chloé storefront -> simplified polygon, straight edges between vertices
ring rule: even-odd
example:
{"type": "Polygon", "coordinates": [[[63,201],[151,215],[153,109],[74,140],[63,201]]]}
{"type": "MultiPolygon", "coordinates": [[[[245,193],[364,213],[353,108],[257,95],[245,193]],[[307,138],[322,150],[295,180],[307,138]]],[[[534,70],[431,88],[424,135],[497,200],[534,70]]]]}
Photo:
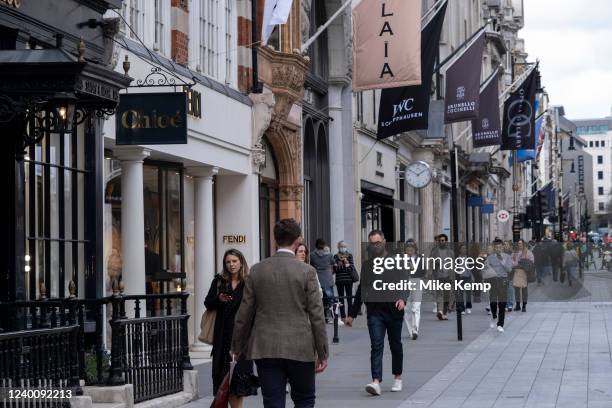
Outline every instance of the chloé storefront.
{"type": "MultiPolygon", "coordinates": [[[[106,291],[110,292],[113,277],[122,276],[126,293],[163,293],[186,289],[193,295],[189,297],[190,331],[190,343],[194,351],[205,351],[206,347],[195,339],[204,308],[203,301],[215,273],[220,271],[223,253],[230,248],[240,249],[250,264],[259,258],[259,176],[253,173],[251,162],[251,103],[248,97],[225,85],[220,84],[175,64],[171,73],[168,69],[153,70],[147,52],[137,44],[125,38],[126,47],[119,48],[116,70],[123,70],[123,62],[128,58],[130,76],[146,84],[150,78],[157,84],[173,81],[181,85],[161,87],[143,87],[133,86],[123,93],[117,115],[104,123],[104,259],[106,291]]],[[[160,62],[170,67],[171,63],[159,55],[160,62]]]]}

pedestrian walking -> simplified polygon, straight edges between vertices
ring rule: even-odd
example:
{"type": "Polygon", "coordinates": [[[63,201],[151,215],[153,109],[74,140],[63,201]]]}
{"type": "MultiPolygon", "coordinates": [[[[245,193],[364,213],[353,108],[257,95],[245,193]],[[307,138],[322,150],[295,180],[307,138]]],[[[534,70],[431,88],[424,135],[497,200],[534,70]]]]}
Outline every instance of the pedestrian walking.
{"type": "MultiPolygon", "coordinates": [[[[365,390],[369,393],[376,396],[381,395],[381,387],[383,367],[383,355],[385,334],[387,335],[392,357],[392,372],[394,379],[391,389],[392,393],[402,391],[403,351],[401,339],[404,311],[408,294],[403,294],[394,302],[366,302],[367,314],[367,323],[371,344],[371,368],[372,382],[366,385],[365,390]]],[[[368,245],[369,259],[364,262],[361,269],[362,274],[372,270],[374,258],[387,256],[384,234],[378,230],[372,230],[368,236],[368,245]]],[[[361,290],[362,286],[361,281],[355,294],[355,300],[349,316],[346,319],[346,325],[351,328],[353,321],[357,316],[362,304],[361,290]]]]}
{"type": "MultiPolygon", "coordinates": [[[[507,312],[512,312],[515,298],[514,293],[514,289],[512,285],[512,281],[511,276],[508,281],[506,301],[507,312]]],[[[504,242],[504,247],[503,252],[512,258],[514,244],[510,240],[504,242]]]]}
{"type": "MultiPolygon", "coordinates": [[[[245,279],[248,275],[249,269],[243,254],[235,249],[228,249],[223,256],[223,271],[215,276],[204,302],[207,309],[216,311],[213,335],[212,364],[213,393],[216,394],[224,378],[229,371],[231,359],[230,352],[235,317],[243,297],[245,279]]],[[[230,392],[229,403],[232,408],[241,408],[243,403],[243,396],[236,388],[236,384],[233,380],[230,384],[230,392]]],[[[238,360],[234,369],[234,374],[241,373],[253,374],[253,362],[242,355],[238,360]]]]}
{"type": "Polygon", "coordinates": [[[576,244],[569,242],[566,245],[563,256],[563,269],[567,274],[568,285],[572,287],[572,280],[576,275],[576,271],[578,267],[579,259],[576,249],[576,244]]]}
{"type": "MultiPolygon", "coordinates": [[[[404,320],[407,326],[409,336],[416,341],[419,335],[420,317],[420,313],[422,297],[422,290],[420,287],[420,283],[424,278],[426,273],[425,269],[420,266],[411,272],[411,277],[409,281],[414,283],[415,290],[410,291],[407,303],[404,312],[404,320]]],[[[409,239],[405,245],[405,254],[411,259],[416,260],[418,249],[416,243],[413,239],[409,239]]]]}
{"type": "Polygon", "coordinates": [[[321,298],[315,269],[308,265],[295,259],[295,252],[300,244],[301,228],[294,219],[283,219],[274,226],[274,238],[279,249],[274,256],[266,259],[253,266],[245,282],[243,298],[236,317],[231,351],[235,355],[244,355],[248,359],[255,361],[260,381],[264,408],[284,408],[286,397],[285,388],[288,380],[291,387],[291,397],[296,407],[309,408],[315,406],[315,374],[325,370],[329,352],[321,298]]]}
{"type": "MultiPolygon", "coordinates": [[[[471,314],[472,308],[472,290],[458,290],[457,293],[458,296],[457,305],[462,314],[471,314]]],[[[469,284],[474,281],[474,267],[470,262],[470,265],[464,265],[464,271],[461,273],[457,272],[456,279],[460,282],[460,286],[464,287],[465,283],[469,284]]],[[[479,249],[476,245],[472,245],[469,249],[466,244],[460,244],[458,252],[458,256],[467,259],[475,259],[479,254],[479,249]]]]}
{"type": "Polygon", "coordinates": [[[490,307],[492,315],[491,329],[497,327],[498,332],[503,332],[505,313],[508,282],[508,275],[512,269],[512,260],[510,256],[503,251],[503,241],[497,238],[494,242],[494,253],[487,257],[485,279],[491,286],[490,293],[490,307]]]}
{"type": "Polygon", "coordinates": [[[553,281],[556,282],[560,279],[560,275],[563,265],[563,258],[564,248],[563,243],[555,240],[550,241],[550,259],[553,277],[553,281]]]}
{"type": "MultiPolygon", "coordinates": [[[[448,283],[454,279],[455,273],[453,267],[444,267],[451,264],[445,261],[446,258],[454,258],[454,254],[448,242],[448,236],[445,234],[438,235],[437,244],[432,250],[430,256],[432,258],[438,258],[442,261],[433,262],[432,276],[442,284],[448,283]]],[[[448,320],[447,316],[449,309],[450,294],[448,290],[436,290],[437,316],[438,320],[448,320]]]]}
{"type": "Polygon", "coordinates": [[[544,238],[537,243],[533,249],[534,261],[536,271],[537,285],[540,286],[544,284],[544,277],[551,272],[550,259],[550,255],[549,246],[550,242],[548,239],[544,238]]]}
{"type": "Polygon", "coordinates": [[[338,323],[342,324],[351,308],[352,304],[354,278],[356,271],[352,254],[348,251],[348,247],[345,241],[341,241],[337,243],[338,253],[334,255],[334,268],[335,282],[339,300],[341,321],[338,323]]]}
{"type": "Polygon", "coordinates": [[[336,303],[334,292],[333,266],[334,266],[333,256],[330,251],[326,249],[327,244],[322,238],[318,238],[315,244],[316,248],[310,255],[310,263],[316,270],[320,285],[323,291],[323,303],[326,323],[330,323],[333,317],[332,314],[332,305],[336,303]]]}
{"type": "Polygon", "coordinates": [[[528,300],[528,287],[529,275],[533,274],[534,264],[534,255],[529,249],[525,241],[521,239],[517,243],[514,251],[512,255],[513,270],[512,277],[512,285],[514,289],[516,303],[514,309],[516,311],[522,310],[522,312],[526,312],[526,307],[528,300]]]}

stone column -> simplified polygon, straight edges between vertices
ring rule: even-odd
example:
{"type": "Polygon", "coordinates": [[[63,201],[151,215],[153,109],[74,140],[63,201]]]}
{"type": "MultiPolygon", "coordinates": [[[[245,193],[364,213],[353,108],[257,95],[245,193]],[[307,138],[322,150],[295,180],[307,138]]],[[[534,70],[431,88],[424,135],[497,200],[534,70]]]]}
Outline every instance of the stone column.
{"type": "Polygon", "coordinates": [[[330,207],[331,237],[330,248],[334,251],[337,242],[346,238],[345,236],[344,209],[344,158],[352,159],[352,151],[346,151],[343,147],[343,123],[342,94],[343,86],[339,84],[330,84],[328,88],[328,94],[329,114],[332,120],[329,123],[329,160],[330,190],[330,207]]]}
{"type": "Polygon", "coordinates": [[[192,351],[209,353],[212,347],[201,343],[197,338],[200,331],[200,325],[201,317],[205,310],[204,301],[215,273],[215,260],[214,213],[213,190],[213,177],[219,172],[217,167],[188,168],[189,173],[194,176],[195,197],[194,212],[194,261],[195,265],[194,276],[194,289],[195,313],[192,319],[194,334],[194,342],[191,347],[192,351]]]}
{"type": "MultiPolygon", "coordinates": [[[[434,218],[434,188],[437,188],[435,181],[433,181],[427,186],[419,190],[419,201],[421,210],[420,217],[420,241],[424,243],[432,243],[434,236],[438,233],[434,231],[435,227],[434,218]]],[[[417,160],[423,161],[429,164],[434,172],[433,165],[434,158],[431,149],[419,149],[414,151],[413,157],[417,160]]]]}
{"type": "MultiPolygon", "coordinates": [[[[116,158],[121,161],[122,172],[121,177],[122,194],[121,211],[121,247],[123,256],[122,279],[125,286],[125,294],[146,294],[145,270],[144,210],[143,160],[150,156],[150,150],[138,146],[119,148],[114,151],[116,158]]],[[[126,307],[127,315],[134,315],[131,307],[126,307]]]]}

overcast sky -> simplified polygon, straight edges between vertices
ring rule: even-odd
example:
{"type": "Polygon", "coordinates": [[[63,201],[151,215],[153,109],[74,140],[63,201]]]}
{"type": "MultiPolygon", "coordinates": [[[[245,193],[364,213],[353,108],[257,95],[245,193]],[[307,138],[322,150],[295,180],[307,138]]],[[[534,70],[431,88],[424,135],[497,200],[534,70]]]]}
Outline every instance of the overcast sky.
{"type": "Polygon", "coordinates": [[[609,116],[612,105],[612,0],[591,0],[587,2],[580,0],[524,0],[525,16],[525,27],[518,34],[524,39],[529,62],[539,58],[542,75],[542,82],[550,97],[550,104],[565,106],[566,117],[572,119],[592,118],[609,116]]]}

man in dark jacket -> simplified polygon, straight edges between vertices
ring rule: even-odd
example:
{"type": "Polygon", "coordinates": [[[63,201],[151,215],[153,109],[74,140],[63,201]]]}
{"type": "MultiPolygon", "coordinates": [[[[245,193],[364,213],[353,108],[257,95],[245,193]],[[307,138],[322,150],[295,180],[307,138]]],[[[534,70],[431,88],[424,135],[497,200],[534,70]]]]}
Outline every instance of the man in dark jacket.
{"type": "MultiPolygon", "coordinates": [[[[367,312],[367,322],[371,343],[371,364],[372,382],[366,385],[365,389],[369,393],[376,396],[381,395],[382,367],[385,333],[387,334],[392,356],[392,372],[395,378],[390,391],[397,392],[402,390],[403,351],[401,339],[404,311],[407,297],[402,293],[402,297],[395,302],[366,302],[367,312]]],[[[368,236],[368,251],[371,256],[362,266],[362,279],[358,287],[350,313],[345,322],[351,328],[353,320],[357,317],[362,304],[362,281],[373,268],[373,259],[377,257],[387,257],[384,234],[378,230],[372,230],[368,236]]]]}

